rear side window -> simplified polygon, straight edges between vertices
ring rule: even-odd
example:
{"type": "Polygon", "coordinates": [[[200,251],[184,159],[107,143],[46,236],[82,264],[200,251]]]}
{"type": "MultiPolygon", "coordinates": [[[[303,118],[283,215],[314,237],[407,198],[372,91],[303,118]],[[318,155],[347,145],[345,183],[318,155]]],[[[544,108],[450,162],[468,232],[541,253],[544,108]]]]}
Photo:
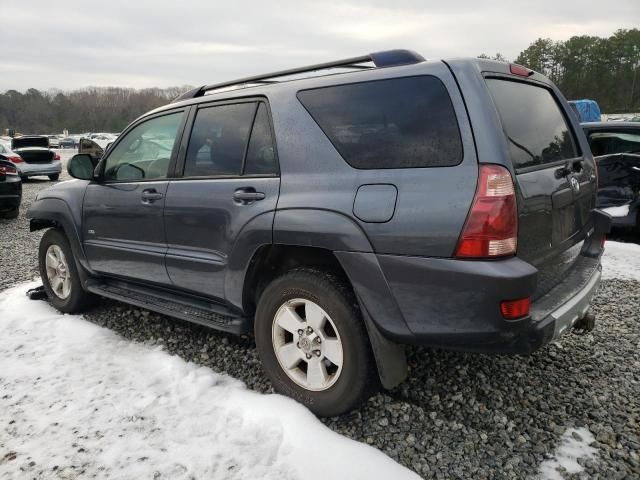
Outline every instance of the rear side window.
{"type": "Polygon", "coordinates": [[[454,166],[461,162],[463,153],[460,132],[451,100],[445,86],[438,78],[431,76],[419,76],[335,86],[302,91],[298,93],[298,98],[342,156],[352,167],[360,169],[377,169],[454,166]]]}
{"type": "Polygon", "coordinates": [[[487,84],[499,113],[504,131],[507,137],[511,159],[514,167],[518,169],[532,167],[566,159],[574,158],[578,155],[573,136],[569,128],[557,102],[550,91],[545,88],[523,83],[496,79],[487,79],[487,84]]]}

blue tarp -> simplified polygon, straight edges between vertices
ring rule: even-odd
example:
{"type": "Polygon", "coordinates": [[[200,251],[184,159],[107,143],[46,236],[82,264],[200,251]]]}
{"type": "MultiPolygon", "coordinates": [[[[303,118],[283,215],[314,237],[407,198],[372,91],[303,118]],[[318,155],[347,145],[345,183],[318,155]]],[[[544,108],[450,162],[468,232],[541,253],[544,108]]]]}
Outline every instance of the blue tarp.
{"type": "Polygon", "coordinates": [[[601,122],[601,112],[599,107],[596,101],[587,99],[583,99],[581,100],[575,100],[569,102],[574,110],[578,115],[581,122],[601,122]]]}

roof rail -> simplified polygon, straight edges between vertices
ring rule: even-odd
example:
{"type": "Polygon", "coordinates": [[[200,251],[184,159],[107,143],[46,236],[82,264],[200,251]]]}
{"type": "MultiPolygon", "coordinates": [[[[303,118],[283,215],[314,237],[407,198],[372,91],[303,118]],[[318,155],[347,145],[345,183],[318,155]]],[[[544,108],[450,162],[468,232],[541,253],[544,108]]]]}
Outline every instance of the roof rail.
{"type": "Polygon", "coordinates": [[[426,60],[419,54],[409,50],[400,49],[377,52],[362,56],[290,69],[271,73],[248,77],[226,82],[197,87],[177,97],[172,103],[201,96],[208,91],[248,84],[264,84],[279,83],[274,79],[293,75],[324,70],[338,68],[368,69],[373,68],[362,64],[372,62],[376,68],[405,65],[419,63],[426,60]]]}

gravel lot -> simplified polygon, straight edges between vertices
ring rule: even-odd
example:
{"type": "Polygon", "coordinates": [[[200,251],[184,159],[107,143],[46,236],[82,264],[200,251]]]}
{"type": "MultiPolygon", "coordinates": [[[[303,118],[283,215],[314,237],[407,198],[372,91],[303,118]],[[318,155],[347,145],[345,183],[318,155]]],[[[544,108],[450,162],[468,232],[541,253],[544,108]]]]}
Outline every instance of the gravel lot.
{"type": "MultiPolygon", "coordinates": [[[[473,355],[414,348],[409,350],[410,378],[398,388],[376,396],[358,410],[346,416],[325,420],[330,429],[374,446],[426,478],[535,478],[541,463],[555,451],[564,432],[570,428],[586,427],[595,437],[596,458],[582,462],[585,472],[573,475],[562,474],[562,478],[640,479],[640,283],[632,281],[606,280],[593,305],[598,319],[595,331],[584,336],[570,335],[529,357],[473,355]]],[[[167,351],[242,380],[252,389],[262,392],[272,392],[269,382],[263,376],[252,340],[231,337],[116,302],[104,300],[86,316],[87,320],[112,329],[127,339],[164,345],[167,351]]],[[[0,220],[0,289],[37,276],[37,247],[41,232],[30,233],[24,213],[38,191],[49,185],[49,181],[33,179],[25,183],[22,213],[17,220],[0,220]]]]}

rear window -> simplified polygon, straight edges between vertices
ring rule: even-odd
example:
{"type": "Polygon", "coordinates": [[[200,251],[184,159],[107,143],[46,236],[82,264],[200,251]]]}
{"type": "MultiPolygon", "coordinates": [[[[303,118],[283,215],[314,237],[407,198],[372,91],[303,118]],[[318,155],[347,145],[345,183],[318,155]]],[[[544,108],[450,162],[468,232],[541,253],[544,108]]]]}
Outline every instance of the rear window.
{"type": "Polygon", "coordinates": [[[518,169],[532,167],[566,159],[574,158],[578,155],[573,137],[558,104],[549,90],[545,88],[523,83],[496,79],[487,79],[487,84],[501,118],[502,124],[509,143],[509,149],[514,168],[518,169]]]}
{"type": "Polygon", "coordinates": [[[431,76],[419,76],[335,86],[302,91],[298,93],[298,98],[342,156],[352,167],[360,169],[379,169],[452,166],[461,163],[463,153],[460,132],[451,100],[445,86],[438,78],[431,76]]]}

